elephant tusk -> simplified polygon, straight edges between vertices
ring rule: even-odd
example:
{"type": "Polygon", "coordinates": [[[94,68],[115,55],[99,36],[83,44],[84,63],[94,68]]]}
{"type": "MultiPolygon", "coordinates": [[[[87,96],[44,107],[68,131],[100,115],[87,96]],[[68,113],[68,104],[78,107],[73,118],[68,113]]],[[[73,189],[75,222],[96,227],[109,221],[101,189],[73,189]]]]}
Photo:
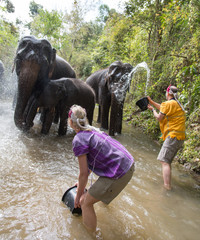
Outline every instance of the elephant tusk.
{"type": "Polygon", "coordinates": [[[114,75],[115,72],[117,68],[114,68],[112,72],[111,71],[110,76],[114,75]]]}
{"type": "Polygon", "coordinates": [[[30,57],[35,55],[35,53],[32,49],[26,56],[27,59],[30,57]]]}

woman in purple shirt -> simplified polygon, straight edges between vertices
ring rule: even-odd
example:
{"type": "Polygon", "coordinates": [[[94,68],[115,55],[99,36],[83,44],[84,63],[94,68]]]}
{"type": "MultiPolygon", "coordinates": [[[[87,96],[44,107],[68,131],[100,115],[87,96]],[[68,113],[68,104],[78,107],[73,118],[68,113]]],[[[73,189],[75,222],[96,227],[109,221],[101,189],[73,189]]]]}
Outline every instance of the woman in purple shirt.
{"type": "Polygon", "coordinates": [[[88,122],[85,109],[74,104],[69,111],[69,125],[75,130],[76,134],[72,142],[74,154],[78,157],[79,165],[79,175],[77,187],[77,193],[75,199],[75,208],[80,207],[82,208],[83,223],[89,230],[96,231],[97,221],[93,205],[97,202],[101,201],[108,204],[123,190],[132,177],[134,169],[134,160],[130,153],[117,141],[106,134],[89,125],[88,122]],[[84,192],[90,172],[94,172],[99,177],[96,182],[93,183],[87,192],[84,192]]]}

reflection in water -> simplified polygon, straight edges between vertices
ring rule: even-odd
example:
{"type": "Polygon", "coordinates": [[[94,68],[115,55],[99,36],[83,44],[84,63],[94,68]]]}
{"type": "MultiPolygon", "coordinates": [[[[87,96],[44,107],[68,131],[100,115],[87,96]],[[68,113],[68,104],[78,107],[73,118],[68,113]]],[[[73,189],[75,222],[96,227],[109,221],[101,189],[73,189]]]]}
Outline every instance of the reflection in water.
{"type": "Polygon", "coordinates": [[[37,122],[28,134],[24,134],[15,127],[13,120],[13,110],[11,110],[11,102],[1,102],[0,109],[0,135],[0,151],[1,183],[0,194],[1,198],[0,207],[0,239],[41,239],[45,240],[68,239],[94,239],[117,240],[135,239],[170,240],[185,239],[195,240],[199,239],[200,229],[200,203],[199,199],[200,195],[199,186],[189,175],[173,165],[172,181],[174,189],[170,192],[165,191],[162,187],[161,165],[156,159],[159,147],[141,133],[129,126],[123,126],[123,134],[115,137],[133,154],[136,161],[136,170],[131,181],[121,194],[109,206],[99,203],[95,205],[98,221],[98,232],[96,236],[91,236],[82,225],[81,218],[73,215],[61,201],[63,193],[76,182],[78,174],[78,163],[72,152],[71,145],[74,134],[71,130],[65,137],[58,137],[56,126],[52,127],[50,134],[46,136],[40,136],[40,126],[37,122]]]}

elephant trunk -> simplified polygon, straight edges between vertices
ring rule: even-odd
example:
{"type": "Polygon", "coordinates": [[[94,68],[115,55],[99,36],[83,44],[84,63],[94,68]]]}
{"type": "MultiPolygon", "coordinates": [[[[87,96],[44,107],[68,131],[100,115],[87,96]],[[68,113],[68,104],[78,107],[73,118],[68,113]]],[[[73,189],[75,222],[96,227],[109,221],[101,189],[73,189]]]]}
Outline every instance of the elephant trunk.
{"type": "Polygon", "coordinates": [[[121,134],[122,126],[123,108],[124,101],[121,102],[120,103],[113,92],[111,95],[111,106],[110,119],[109,134],[110,136],[114,136],[115,133],[117,133],[121,134]]]}
{"type": "Polygon", "coordinates": [[[22,61],[20,65],[20,69],[21,70],[17,69],[19,73],[18,78],[18,89],[17,100],[14,117],[15,124],[19,129],[23,130],[23,129],[25,122],[24,112],[27,104],[31,95],[36,82],[37,81],[40,68],[39,64],[34,61],[30,61],[26,60],[28,61],[22,61]]]}

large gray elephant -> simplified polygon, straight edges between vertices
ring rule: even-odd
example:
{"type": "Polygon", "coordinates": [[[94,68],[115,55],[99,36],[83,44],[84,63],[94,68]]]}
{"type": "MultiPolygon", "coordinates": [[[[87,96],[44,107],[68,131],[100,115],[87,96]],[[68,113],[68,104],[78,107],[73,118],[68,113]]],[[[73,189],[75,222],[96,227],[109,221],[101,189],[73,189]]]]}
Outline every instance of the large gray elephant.
{"type": "Polygon", "coordinates": [[[30,98],[25,111],[26,126],[26,130],[29,130],[33,125],[33,121],[39,107],[44,107],[47,111],[43,123],[41,133],[46,134],[49,132],[51,125],[55,112],[55,107],[59,105],[59,118],[60,120],[58,132],[59,135],[65,135],[67,130],[67,125],[68,113],[71,106],[75,104],[79,105],[86,109],[88,119],[90,124],[92,125],[93,115],[95,104],[95,94],[92,88],[80,79],[62,78],[61,79],[50,81],[39,96],[37,97],[34,95],[30,98]]]}
{"type": "Polygon", "coordinates": [[[87,78],[86,83],[90,85],[94,89],[96,96],[96,101],[99,105],[98,123],[100,122],[102,128],[107,129],[109,128],[109,135],[114,136],[115,133],[121,133],[122,127],[123,107],[126,94],[129,87],[130,80],[129,78],[129,74],[133,68],[130,63],[123,63],[120,61],[114,61],[108,68],[101,70],[97,71],[87,78]],[[109,112],[111,108],[110,117],[110,124],[108,124],[109,112]]]}
{"type": "Polygon", "coordinates": [[[75,72],[68,62],[56,55],[56,51],[47,40],[43,39],[38,39],[33,36],[24,36],[20,41],[16,52],[15,63],[15,68],[17,75],[18,79],[17,100],[15,109],[14,120],[17,127],[22,130],[26,128],[26,121],[24,112],[26,108],[28,102],[31,95],[38,97],[44,89],[48,83],[50,79],[57,79],[63,77],[68,77],[75,78],[76,76],[75,72]]]}

